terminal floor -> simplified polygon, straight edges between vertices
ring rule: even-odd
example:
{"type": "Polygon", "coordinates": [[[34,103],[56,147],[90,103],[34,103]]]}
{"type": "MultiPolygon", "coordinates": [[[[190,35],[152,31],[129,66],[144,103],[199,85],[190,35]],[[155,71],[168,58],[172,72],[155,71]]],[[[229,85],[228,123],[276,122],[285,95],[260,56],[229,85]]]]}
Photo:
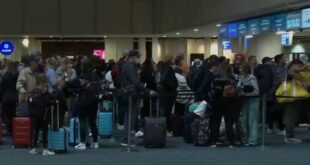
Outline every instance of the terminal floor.
{"type": "Polygon", "coordinates": [[[142,147],[138,147],[139,151],[130,153],[120,151],[123,149],[116,143],[112,143],[107,140],[101,140],[101,148],[97,150],[76,151],[71,148],[67,154],[61,154],[54,156],[28,155],[28,149],[12,149],[10,145],[11,141],[7,139],[4,140],[4,144],[0,146],[0,165],[85,165],[310,165],[310,133],[305,132],[306,128],[299,128],[297,132],[297,137],[301,137],[305,142],[301,144],[285,144],[283,141],[283,136],[277,135],[268,135],[266,139],[267,145],[263,152],[260,147],[242,148],[237,147],[232,149],[226,148],[193,147],[193,145],[183,143],[182,138],[168,138],[167,147],[162,149],[145,149],[142,147]]]}

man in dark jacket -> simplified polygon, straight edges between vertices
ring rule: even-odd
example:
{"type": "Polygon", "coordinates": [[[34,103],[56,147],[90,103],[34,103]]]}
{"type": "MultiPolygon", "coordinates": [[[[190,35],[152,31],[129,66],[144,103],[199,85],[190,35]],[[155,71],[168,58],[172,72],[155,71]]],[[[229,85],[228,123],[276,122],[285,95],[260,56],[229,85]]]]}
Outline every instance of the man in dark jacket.
{"type": "MultiPolygon", "coordinates": [[[[119,92],[119,94],[122,98],[120,99],[119,106],[124,106],[124,108],[129,107],[129,97],[133,98],[132,99],[132,104],[131,119],[130,117],[131,123],[131,127],[134,128],[135,126],[136,120],[138,113],[140,104],[140,100],[144,94],[144,96],[151,94],[155,94],[143,86],[141,82],[140,81],[140,77],[138,71],[138,67],[140,59],[140,54],[141,53],[136,50],[131,50],[129,53],[128,58],[128,62],[125,63],[121,71],[120,80],[121,78],[121,84],[119,92]]],[[[129,116],[129,111],[128,108],[125,112],[125,128],[126,132],[128,132],[129,116]]],[[[123,146],[127,146],[128,139],[127,135],[121,144],[123,146]]]]}
{"type": "Polygon", "coordinates": [[[264,57],[262,60],[262,64],[258,66],[255,72],[255,75],[258,81],[259,89],[260,89],[260,93],[261,95],[269,93],[273,86],[273,75],[272,70],[273,65],[272,58],[268,57],[264,57]]]}

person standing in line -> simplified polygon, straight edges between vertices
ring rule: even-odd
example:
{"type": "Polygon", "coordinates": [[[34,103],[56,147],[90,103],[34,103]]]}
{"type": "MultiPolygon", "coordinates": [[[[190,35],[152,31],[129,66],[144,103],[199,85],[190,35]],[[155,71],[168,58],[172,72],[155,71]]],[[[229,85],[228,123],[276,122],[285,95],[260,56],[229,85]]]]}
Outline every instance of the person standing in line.
{"type": "Polygon", "coordinates": [[[16,105],[18,102],[18,92],[16,89],[16,84],[18,77],[17,63],[13,62],[9,62],[8,65],[7,70],[2,79],[0,85],[0,95],[2,106],[2,111],[4,118],[4,122],[6,123],[7,127],[7,131],[10,135],[12,132],[12,120],[16,115],[16,105]]]}
{"type": "MultiPolygon", "coordinates": [[[[254,146],[258,145],[258,128],[259,106],[259,99],[257,98],[244,98],[244,100],[241,111],[239,120],[241,135],[241,143],[247,146],[254,146]]],[[[240,68],[240,72],[242,76],[238,83],[239,91],[239,95],[242,96],[249,97],[254,96],[254,97],[259,95],[259,89],[256,77],[252,74],[251,73],[252,69],[251,71],[252,66],[250,64],[246,63],[242,64],[240,68]]]]}
{"type": "Polygon", "coordinates": [[[54,58],[48,58],[46,61],[45,72],[46,78],[47,76],[48,84],[48,91],[51,93],[53,93],[54,89],[56,88],[57,76],[55,68],[56,64],[56,62],[54,58]]]}

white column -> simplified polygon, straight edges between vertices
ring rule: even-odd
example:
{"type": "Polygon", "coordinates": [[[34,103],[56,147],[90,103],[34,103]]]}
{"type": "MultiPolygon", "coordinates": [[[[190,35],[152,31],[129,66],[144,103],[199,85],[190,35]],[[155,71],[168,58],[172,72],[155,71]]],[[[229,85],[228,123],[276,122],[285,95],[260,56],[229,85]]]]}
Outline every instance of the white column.
{"type": "Polygon", "coordinates": [[[152,38],[152,56],[153,60],[157,63],[159,60],[160,62],[161,54],[161,45],[159,43],[158,38],[152,38]]]}
{"type": "Polygon", "coordinates": [[[145,61],[146,57],[146,39],[144,38],[139,38],[138,43],[139,41],[139,51],[142,55],[141,60],[140,58],[140,63],[143,63],[145,61]]]}

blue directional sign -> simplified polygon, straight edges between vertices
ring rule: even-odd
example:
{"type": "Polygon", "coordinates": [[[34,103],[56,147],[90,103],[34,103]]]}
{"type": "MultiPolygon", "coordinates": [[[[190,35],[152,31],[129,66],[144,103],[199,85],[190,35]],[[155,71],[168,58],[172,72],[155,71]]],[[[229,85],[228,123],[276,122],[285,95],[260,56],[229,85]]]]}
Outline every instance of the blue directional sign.
{"type": "Polygon", "coordinates": [[[275,15],[273,21],[273,31],[277,32],[280,31],[285,31],[286,29],[286,14],[277,14],[279,15],[275,15]]]}
{"type": "Polygon", "coordinates": [[[301,27],[301,12],[290,12],[292,13],[288,13],[287,16],[287,23],[286,25],[288,30],[291,29],[297,29],[301,27]]]}
{"type": "Polygon", "coordinates": [[[248,28],[249,34],[254,35],[258,34],[260,33],[259,24],[259,19],[252,19],[254,20],[249,20],[248,23],[248,28]]]}
{"type": "Polygon", "coordinates": [[[231,23],[227,25],[228,29],[228,37],[231,38],[238,37],[238,24],[236,23],[231,23]]]}
{"type": "Polygon", "coordinates": [[[222,38],[227,38],[227,27],[225,24],[223,25],[219,28],[219,37],[222,38]]]}
{"type": "Polygon", "coordinates": [[[8,41],[3,41],[0,45],[0,53],[4,55],[4,56],[8,56],[12,54],[14,50],[14,46],[12,42],[8,41]]]}
{"type": "Polygon", "coordinates": [[[263,32],[270,32],[272,27],[271,24],[272,26],[272,17],[266,17],[261,19],[260,20],[260,31],[263,32]]]}
{"type": "Polygon", "coordinates": [[[302,10],[302,28],[310,28],[310,8],[302,10]]]}
{"type": "Polygon", "coordinates": [[[239,22],[238,25],[238,30],[239,36],[246,36],[247,34],[248,29],[247,26],[247,22],[239,22]]]}
{"type": "Polygon", "coordinates": [[[230,40],[223,40],[222,43],[223,49],[226,50],[230,50],[231,48],[231,44],[230,40]]]}

